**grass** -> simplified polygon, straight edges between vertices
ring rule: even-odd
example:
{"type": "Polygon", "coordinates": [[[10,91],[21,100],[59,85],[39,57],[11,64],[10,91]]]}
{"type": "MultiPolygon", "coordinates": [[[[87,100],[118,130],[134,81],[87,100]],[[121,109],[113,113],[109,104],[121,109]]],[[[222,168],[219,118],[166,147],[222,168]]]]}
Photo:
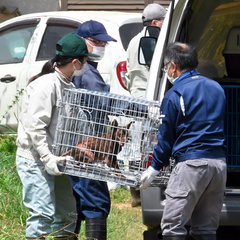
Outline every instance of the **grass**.
{"type": "Polygon", "coordinates": [[[21,183],[16,171],[15,160],[15,154],[16,150],[15,141],[15,137],[9,136],[4,138],[0,138],[0,157],[1,161],[0,170],[0,197],[0,240],[11,239],[24,239],[24,224],[26,220],[27,216],[27,211],[22,202],[21,183]]]}
{"type": "MultiPolygon", "coordinates": [[[[28,211],[22,203],[22,186],[16,170],[15,159],[16,150],[15,141],[15,137],[8,135],[9,136],[0,137],[0,157],[1,161],[0,170],[0,224],[0,240],[20,240],[25,239],[25,226],[28,215],[28,211]]],[[[142,234],[146,228],[142,223],[142,217],[141,208],[132,208],[130,204],[131,202],[131,198],[130,191],[124,188],[119,188],[110,191],[112,204],[110,214],[108,218],[108,240],[130,240],[143,239],[142,234]]],[[[83,222],[80,234],[80,239],[85,239],[85,225],[83,222]]]]}

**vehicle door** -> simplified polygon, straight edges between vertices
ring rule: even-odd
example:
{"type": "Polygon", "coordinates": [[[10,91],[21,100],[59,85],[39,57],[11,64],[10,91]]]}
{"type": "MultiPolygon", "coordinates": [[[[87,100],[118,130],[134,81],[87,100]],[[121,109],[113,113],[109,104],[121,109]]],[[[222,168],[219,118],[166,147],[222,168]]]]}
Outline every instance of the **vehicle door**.
{"type": "Polygon", "coordinates": [[[74,20],[58,17],[52,17],[48,18],[43,18],[41,24],[41,28],[42,30],[40,34],[41,37],[37,37],[34,48],[31,51],[31,60],[28,66],[27,75],[27,79],[31,78],[31,77],[40,72],[42,67],[44,63],[55,56],[55,50],[56,50],[55,46],[58,40],[59,40],[66,34],[72,32],[76,32],[77,28],[81,24],[80,21],[74,20]]]}
{"type": "Polygon", "coordinates": [[[14,104],[18,95],[17,92],[19,89],[18,85],[20,77],[24,81],[23,85],[26,85],[26,79],[25,70],[28,63],[28,59],[31,53],[29,46],[31,46],[31,39],[34,33],[39,22],[39,19],[35,18],[35,19],[13,22],[0,28],[0,44],[1,48],[0,61],[0,115],[1,124],[7,124],[12,125],[16,120],[14,113],[17,113],[18,104],[14,104]],[[15,105],[11,108],[9,107],[15,105]]]}
{"type": "MultiPolygon", "coordinates": [[[[179,31],[181,24],[184,20],[187,13],[190,0],[176,0],[171,2],[168,9],[164,22],[157,41],[152,59],[148,81],[146,93],[146,99],[160,101],[163,99],[164,95],[170,86],[167,79],[167,75],[162,71],[163,65],[163,55],[164,49],[168,42],[173,42],[180,35],[179,31]],[[176,9],[176,4],[178,6],[176,9]]],[[[141,190],[142,211],[143,219],[143,223],[150,228],[155,227],[159,227],[162,216],[164,205],[163,203],[165,199],[164,194],[165,186],[159,187],[150,187],[145,190],[141,190]]]]}
{"type": "Polygon", "coordinates": [[[62,36],[70,32],[75,32],[80,23],[81,22],[60,18],[53,18],[44,17],[40,18],[28,19],[14,22],[1,28],[0,31],[0,45],[3,53],[0,56],[0,92],[1,96],[0,101],[0,124],[6,126],[6,125],[16,130],[20,111],[21,101],[21,95],[28,82],[31,77],[40,72],[44,63],[55,55],[55,44],[62,36]]]}
{"type": "MultiPolygon", "coordinates": [[[[222,214],[220,220],[220,225],[239,225],[238,216],[240,206],[236,200],[239,195],[239,182],[235,180],[239,178],[239,133],[238,129],[239,107],[238,101],[239,91],[239,78],[228,77],[225,65],[225,60],[223,55],[229,31],[233,28],[240,26],[240,5],[239,1],[231,0],[212,1],[198,0],[179,0],[175,6],[172,13],[172,17],[167,16],[160,34],[154,53],[151,65],[147,93],[147,98],[161,101],[167,90],[172,86],[167,79],[167,75],[161,70],[163,66],[163,53],[165,45],[169,42],[186,42],[192,44],[197,48],[199,63],[197,70],[203,75],[219,82],[225,90],[227,102],[226,120],[226,135],[228,167],[228,185],[234,186],[234,190],[229,191],[235,199],[230,201],[227,193],[225,197],[222,214]],[[171,27],[167,36],[166,24],[171,27]],[[237,217],[229,218],[230,214],[237,217]],[[229,173],[229,165],[232,169],[229,173]]],[[[159,202],[149,202],[147,198],[155,199],[159,194],[160,188],[150,188],[142,191],[142,198],[143,220],[145,225],[159,225],[163,208],[159,202]],[[158,220],[153,223],[151,222],[153,218],[158,220]]],[[[233,34],[234,38],[230,42],[231,48],[227,50],[230,55],[232,51],[237,58],[239,51],[239,30],[233,34]]],[[[230,66],[236,65],[237,60],[231,60],[230,66]]],[[[163,203],[164,196],[161,201],[163,203]]]]}
{"type": "Polygon", "coordinates": [[[153,56],[150,69],[149,77],[148,81],[146,94],[146,98],[150,100],[156,100],[161,101],[166,91],[168,86],[167,77],[162,70],[163,64],[163,55],[164,49],[168,42],[174,42],[177,37],[180,33],[178,31],[187,14],[188,10],[189,2],[192,0],[173,0],[170,4],[164,21],[163,26],[160,32],[158,39],[153,56]],[[178,6],[176,10],[176,5],[178,6]]]}

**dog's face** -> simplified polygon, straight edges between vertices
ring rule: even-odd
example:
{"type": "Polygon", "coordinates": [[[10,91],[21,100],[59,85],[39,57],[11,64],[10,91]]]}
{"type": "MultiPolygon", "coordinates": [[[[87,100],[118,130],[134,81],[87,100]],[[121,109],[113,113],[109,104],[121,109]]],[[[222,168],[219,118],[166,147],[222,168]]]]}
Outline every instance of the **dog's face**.
{"type": "Polygon", "coordinates": [[[131,122],[125,126],[119,126],[118,128],[118,123],[115,119],[112,124],[113,126],[114,131],[113,134],[113,139],[117,142],[118,142],[120,146],[125,146],[123,145],[127,142],[128,138],[128,132],[131,125],[133,123],[131,122]]]}

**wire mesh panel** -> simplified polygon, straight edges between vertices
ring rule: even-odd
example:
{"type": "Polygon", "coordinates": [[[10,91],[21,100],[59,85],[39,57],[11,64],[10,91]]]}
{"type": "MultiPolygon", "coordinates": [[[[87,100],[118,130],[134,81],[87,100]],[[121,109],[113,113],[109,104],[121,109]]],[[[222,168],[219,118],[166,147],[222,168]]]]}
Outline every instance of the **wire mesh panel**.
{"type": "Polygon", "coordinates": [[[240,95],[240,86],[238,85],[223,85],[226,97],[226,101],[225,122],[225,133],[226,137],[227,153],[227,164],[229,168],[240,168],[240,130],[239,126],[240,120],[240,101],[239,103],[240,95]]]}
{"type": "MultiPolygon", "coordinates": [[[[67,156],[67,160],[65,164],[60,166],[60,171],[69,175],[105,181],[111,181],[123,185],[138,187],[142,172],[151,164],[151,160],[153,149],[157,141],[157,133],[160,122],[160,103],[137,98],[123,96],[115,94],[92,91],[81,89],[65,89],[61,105],[53,148],[54,154],[60,156],[67,156]]],[[[151,185],[166,185],[170,174],[169,169],[163,169],[161,176],[157,176],[151,185]]]]}

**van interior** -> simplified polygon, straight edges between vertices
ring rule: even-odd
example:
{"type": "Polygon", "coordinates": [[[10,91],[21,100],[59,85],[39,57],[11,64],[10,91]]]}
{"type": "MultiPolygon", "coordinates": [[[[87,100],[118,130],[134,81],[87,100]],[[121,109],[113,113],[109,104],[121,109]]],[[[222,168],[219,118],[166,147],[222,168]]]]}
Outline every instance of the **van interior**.
{"type": "MultiPolygon", "coordinates": [[[[240,169],[240,0],[228,0],[208,1],[208,4],[203,4],[206,0],[198,0],[196,1],[189,1],[185,15],[182,19],[181,28],[176,39],[178,41],[191,43],[197,47],[199,61],[198,70],[201,74],[214,80],[220,83],[224,89],[226,96],[226,116],[225,127],[227,151],[228,175],[227,186],[233,188],[239,188],[240,184],[240,179],[239,175],[240,169]]],[[[168,89],[171,87],[169,83],[168,89]]]]}

